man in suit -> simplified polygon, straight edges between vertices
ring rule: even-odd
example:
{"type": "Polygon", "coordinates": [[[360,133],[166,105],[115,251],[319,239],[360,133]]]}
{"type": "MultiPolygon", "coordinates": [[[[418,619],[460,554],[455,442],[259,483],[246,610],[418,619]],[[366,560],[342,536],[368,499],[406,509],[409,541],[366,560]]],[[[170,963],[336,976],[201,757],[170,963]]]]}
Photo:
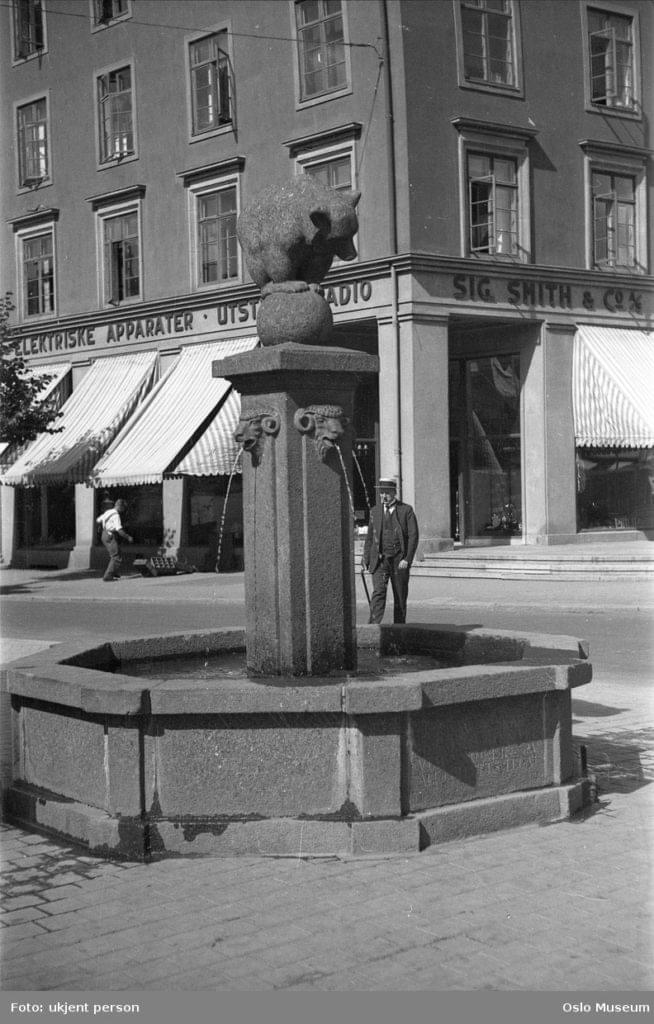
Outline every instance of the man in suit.
{"type": "Polygon", "coordinates": [[[388,582],[391,582],[394,601],[394,623],[405,623],[410,569],[418,545],[419,533],[415,512],[411,506],[398,500],[395,481],[390,478],[380,478],[378,486],[380,501],[372,509],[364,549],[362,563],[364,570],[372,574],[373,590],[370,602],[370,623],[381,623],[384,615],[388,582]]]}

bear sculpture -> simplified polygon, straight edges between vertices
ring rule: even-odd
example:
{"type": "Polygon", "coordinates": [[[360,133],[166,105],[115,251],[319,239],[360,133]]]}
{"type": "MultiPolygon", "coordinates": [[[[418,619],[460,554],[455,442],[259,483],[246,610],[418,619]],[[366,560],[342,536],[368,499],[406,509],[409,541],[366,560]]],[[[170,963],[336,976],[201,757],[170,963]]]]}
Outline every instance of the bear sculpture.
{"type": "Polygon", "coordinates": [[[264,295],[276,291],[299,291],[318,286],[330,269],[334,256],[346,261],[356,258],[356,250],[352,240],[359,227],[355,209],[361,193],[331,189],[307,175],[302,175],[283,185],[271,186],[260,193],[238,218],[237,233],[249,273],[264,295]]]}

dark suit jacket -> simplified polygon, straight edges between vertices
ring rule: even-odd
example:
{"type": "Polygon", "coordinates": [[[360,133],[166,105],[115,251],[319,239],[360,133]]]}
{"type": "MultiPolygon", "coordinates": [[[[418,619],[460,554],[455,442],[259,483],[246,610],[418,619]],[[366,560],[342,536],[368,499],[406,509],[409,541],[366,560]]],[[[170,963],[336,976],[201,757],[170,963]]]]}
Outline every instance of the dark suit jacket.
{"type": "MultiPolygon", "coordinates": [[[[419,538],[419,531],[416,517],[413,508],[409,505],[398,500],[394,505],[391,518],[401,545],[401,557],[407,560],[410,568],[415,556],[419,538]]],[[[376,505],[371,512],[369,527],[364,545],[363,558],[364,563],[370,572],[374,572],[380,562],[379,541],[380,543],[383,509],[383,505],[376,505]]]]}

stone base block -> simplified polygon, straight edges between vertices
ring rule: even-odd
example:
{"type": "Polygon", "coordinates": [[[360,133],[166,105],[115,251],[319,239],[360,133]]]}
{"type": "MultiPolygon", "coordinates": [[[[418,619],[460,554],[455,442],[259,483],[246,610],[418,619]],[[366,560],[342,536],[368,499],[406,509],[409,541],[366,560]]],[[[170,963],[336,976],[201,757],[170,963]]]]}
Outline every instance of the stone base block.
{"type": "Polygon", "coordinates": [[[536,822],[543,823],[554,822],[569,818],[590,802],[590,787],[588,779],[579,779],[568,784],[543,789],[498,796],[427,810],[416,815],[421,831],[421,849],[434,844],[505,829],[536,822]]]}
{"type": "Polygon", "coordinates": [[[170,856],[364,856],[368,854],[408,854],[438,843],[537,822],[553,822],[568,818],[590,801],[590,789],[586,779],[548,789],[486,799],[434,809],[398,819],[379,819],[367,821],[329,821],[313,819],[281,818],[247,820],[201,819],[143,821],[135,818],[115,818],[98,809],[18,784],[9,787],[4,796],[4,818],[18,825],[81,844],[95,855],[134,860],[158,859],[170,856]]]}

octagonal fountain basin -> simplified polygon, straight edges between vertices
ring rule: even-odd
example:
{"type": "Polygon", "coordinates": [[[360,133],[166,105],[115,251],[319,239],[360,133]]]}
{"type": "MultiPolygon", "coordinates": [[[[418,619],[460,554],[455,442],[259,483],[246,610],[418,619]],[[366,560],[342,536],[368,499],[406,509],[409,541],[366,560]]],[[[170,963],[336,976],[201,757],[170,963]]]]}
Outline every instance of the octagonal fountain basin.
{"type": "Polygon", "coordinates": [[[22,826],[75,840],[99,855],[145,860],[168,855],[344,855],[417,851],[437,842],[535,821],[548,822],[569,817],[587,801],[588,785],[577,773],[571,726],[571,689],[592,679],[584,643],[568,637],[423,625],[363,626],[358,631],[359,673],[291,678],[248,678],[244,669],[245,633],[226,630],[53,648],[12,664],[7,673],[12,705],[13,778],[4,795],[5,816],[22,826]]]}

